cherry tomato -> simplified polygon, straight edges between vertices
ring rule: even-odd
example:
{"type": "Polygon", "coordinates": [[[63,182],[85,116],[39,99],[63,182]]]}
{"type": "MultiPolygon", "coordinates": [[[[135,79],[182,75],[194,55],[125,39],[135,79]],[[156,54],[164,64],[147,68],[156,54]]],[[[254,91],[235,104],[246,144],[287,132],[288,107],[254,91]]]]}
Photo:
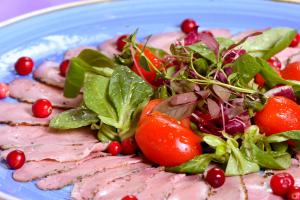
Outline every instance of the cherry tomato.
{"type": "Polygon", "coordinates": [[[17,150],[13,150],[15,151],[12,151],[7,155],[6,160],[8,166],[12,169],[18,169],[20,168],[24,165],[25,161],[25,155],[23,151],[17,150]]]}
{"type": "Polygon", "coordinates": [[[0,83],[0,99],[7,98],[5,97],[9,96],[9,86],[8,85],[4,83],[0,83]]]}
{"type": "Polygon", "coordinates": [[[276,96],[274,97],[270,97],[262,110],[256,113],[255,117],[254,117],[256,125],[259,127],[262,132],[266,133],[266,135],[271,135],[277,133],[293,130],[300,130],[300,108],[298,104],[291,100],[285,97],[276,96]]]}
{"type": "Polygon", "coordinates": [[[141,150],[148,159],[153,162],[163,166],[175,166],[183,163],[193,158],[201,153],[201,148],[200,143],[201,139],[190,130],[186,128],[181,126],[179,122],[175,119],[165,114],[158,112],[153,112],[145,117],[143,121],[139,125],[136,131],[135,138],[137,143],[141,150]]]}
{"type": "MultiPolygon", "coordinates": [[[[281,76],[281,70],[280,72],[281,67],[281,63],[278,58],[274,57],[273,57],[269,59],[268,62],[273,69],[281,76]]],[[[261,87],[263,87],[265,83],[265,81],[263,77],[261,76],[263,75],[257,74],[255,77],[255,82],[261,87]]]]}
{"type": "Polygon", "coordinates": [[[291,187],[288,192],[287,197],[288,200],[300,200],[300,187],[295,186],[291,186],[291,187]]]}
{"type": "Polygon", "coordinates": [[[289,191],[290,187],[294,185],[294,180],[293,176],[292,176],[288,173],[282,172],[284,173],[280,173],[273,175],[270,181],[270,186],[274,194],[282,196],[286,194],[289,191]]]}
{"type": "Polygon", "coordinates": [[[108,152],[109,153],[113,156],[115,156],[121,153],[122,148],[120,143],[117,141],[112,141],[108,146],[107,150],[108,152]]]}
{"type": "Polygon", "coordinates": [[[116,44],[117,48],[119,51],[123,51],[123,49],[126,44],[127,43],[123,40],[127,39],[128,35],[122,35],[117,39],[116,44]]]}
{"type": "MultiPolygon", "coordinates": [[[[132,68],[133,71],[140,76],[150,84],[154,86],[158,86],[160,85],[160,81],[161,80],[157,79],[157,75],[155,70],[151,64],[148,64],[150,71],[148,71],[141,66],[140,63],[141,56],[140,53],[137,52],[134,57],[135,63],[132,68]]],[[[155,67],[158,70],[162,68],[163,64],[163,62],[152,53],[148,48],[144,48],[144,54],[155,67]]],[[[139,47],[142,51],[143,48],[144,47],[140,45],[139,47]]]]}
{"type": "Polygon", "coordinates": [[[187,34],[193,31],[198,27],[197,22],[193,19],[184,19],[186,20],[182,21],[181,26],[182,33],[183,32],[187,34]]]}
{"type": "Polygon", "coordinates": [[[127,155],[135,154],[137,150],[137,145],[134,139],[132,138],[128,138],[124,140],[121,143],[122,154],[127,155]]]}
{"type": "Polygon", "coordinates": [[[300,61],[296,61],[298,62],[294,62],[287,65],[285,69],[281,71],[281,74],[284,79],[291,80],[295,80],[300,81],[300,61]]]}
{"type": "Polygon", "coordinates": [[[123,196],[122,200],[138,200],[137,197],[136,197],[133,195],[128,195],[124,197],[123,196]]]}
{"type": "Polygon", "coordinates": [[[35,117],[41,118],[45,118],[49,116],[52,112],[52,105],[50,101],[46,99],[38,99],[32,106],[32,112],[35,117]]]}
{"type": "Polygon", "coordinates": [[[300,41],[300,35],[298,32],[297,34],[293,40],[291,42],[289,46],[290,47],[297,47],[299,45],[300,41]]]}
{"type": "Polygon", "coordinates": [[[68,69],[70,64],[70,60],[68,59],[65,60],[64,59],[61,63],[59,67],[60,71],[60,75],[64,77],[66,76],[67,72],[68,69]]]}
{"type": "Polygon", "coordinates": [[[206,176],[205,179],[213,188],[217,188],[222,186],[225,182],[225,174],[223,170],[219,168],[215,167],[209,170],[208,171],[206,176]]]}
{"type": "Polygon", "coordinates": [[[33,60],[29,57],[20,57],[15,64],[15,68],[16,72],[20,75],[27,75],[31,73],[33,69],[34,65],[34,64],[33,60]]]}

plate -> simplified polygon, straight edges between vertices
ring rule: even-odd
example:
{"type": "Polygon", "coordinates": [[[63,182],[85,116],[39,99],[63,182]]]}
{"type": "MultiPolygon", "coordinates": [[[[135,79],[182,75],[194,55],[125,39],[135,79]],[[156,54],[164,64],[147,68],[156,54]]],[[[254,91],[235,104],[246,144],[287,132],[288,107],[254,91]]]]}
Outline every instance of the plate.
{"type": "MultiPolygon", "coordinates": [[[[201,28],[207,28],[214,27],[230,29],[234,33],[244,29],[255,28],[262,28],[278,26],[287,26],[300,30],[300,24],[299,20],[300,16],[300,5],[267,1],[251,0],[241,1],[225,0],[221,1],[205,0],[186,0],[182,1],[166,0],[130,0],[105,2],[96,0],[70,4],[40,11],[16,18],[0,24],[0,82],[9,82],[18,76],[14,72],[13,63],[21,56],[31,56],[36,62],[36,67],[45,59],[60,61],[65,50],[74,47],[84,45],[92,45],[97,46],[103,41],[117,35],[132,32],[139,27],[139,37],[142,38],[154,33],[173,31],[179,30],[179,24],[185,18],[190,17],[196,19],[199,23],[201,28]]],[[[72,186],[67,187],[61,190],[53,191],[42,191],[37,189],[34,182],[26,183],[17,183],[11,177],[12,171],[7,169],[3,161],[0,164],[0,198],[9,199],[17,198],[27,200],[37,200],[70,199],[70,193],[72,186]]],[[[8,97],[5,101],[14,101],[8,97]]]]}

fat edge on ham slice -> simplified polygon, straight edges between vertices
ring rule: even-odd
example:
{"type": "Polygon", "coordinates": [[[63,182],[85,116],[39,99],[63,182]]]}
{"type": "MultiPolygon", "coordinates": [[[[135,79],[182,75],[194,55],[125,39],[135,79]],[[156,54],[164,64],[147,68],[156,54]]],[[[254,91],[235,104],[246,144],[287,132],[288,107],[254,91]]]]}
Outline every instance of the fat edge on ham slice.
{"type": "Polygon", "coordinates": [[[97,158],[89,160],[85,162],[84,162],[77,167],[69,171],[54,175],[49,176],[37,182],[37,185],[40,189],[45,190],[50,190],[59,189],[64,187],[70,184],[80,181],[82,178],[94,175],[98,172],[104,171],[107,169],[119,167],[135,163],[141,162],[141,158],[133,158],[129,156],[107,156],[105,157],[97,158]]]}
{"type": "Polygon", "coordinates": [[[10,94],[10,96],[19,100],[31,103],[33,103],[37,100],[42,98],[47,99],[51,102],[54,107],[67,108],[71,108],[79,106],[82,101],[82,95],[78,95],[76,98],[72,99],[67,98],[63,96],[63,91],[60,89],[40,83],[36,81],[27,79],[16,79],[9,84],[10,94]]]}
{"type": "Polygon", "coordinates": [[[51,119],[56,115],[62,112],[62,110],[55,108],[53,108],[51,115],[45,118],[37,118],[32,115],[32,106],[31,104],[23,103],[14,103],[0,102],[0,113],[4,113],[0,115],[0,123],[3,123],[13,125],[48,125],[51,119]]]}
{"type": "Polygon", "coordinates": [[[64,57],[65,61],[66,59],[70,59],[79,55],[81,52],[82,51],[86,49],[89,49],[96,50],[96,48],[92,46],[80,46],[82,47],[73,48],[66,51],[64,55],[64,57]]]}
{"type": "Polygon", "coordinates": [[[116,42],[119,37],[120,36],[110,39],[107,40],[102,43],[98,46],[99,51],[105,55],[110,58],[113,58],[115,54],[116,55],[120,54],[121,52],[117,50],[116,42]]]}

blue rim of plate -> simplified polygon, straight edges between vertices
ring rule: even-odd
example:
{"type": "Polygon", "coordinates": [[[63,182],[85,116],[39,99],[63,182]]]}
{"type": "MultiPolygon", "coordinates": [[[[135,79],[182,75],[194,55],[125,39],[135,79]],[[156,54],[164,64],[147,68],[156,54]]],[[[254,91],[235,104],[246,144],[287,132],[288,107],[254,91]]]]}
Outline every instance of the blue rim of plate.
{"type": "MultiPolygon", "coordinates": [[[[296,12],[300,9],[300,5],[283,2],[275,2],[260,0],[246,0],[242,1],[232,0],[223,0],[222,2],[218,2],[215,0],[203,0],[201,6],[205,9],[200,12],[209,15],[212,11],[209,6],[214,6],[218,11],[220,15],[226,14],[227,16],[231,17],[230,20],[240,20],[233,17],[235,16],[230,16],[230,10],[222,9],[231,6],[235,8],[244,8],[244,10],[236,11],[234,12],[242,16],[249,16],[253,17],[253,11],[258,11],[253,19],[258,20],[261,18],[272,18],[276,19],[276,24],[283,25],[286,23],[299,30],[300,30],[300,24],[298,21],[300,15],[296,12]],[[251,5],[246,10],[245,5],[241,5],[241,3],[251,5]],[[281,10],[286,9],[288,13],[281,10]],[[284,12],[285,16],[282,15],[284,12]],[[221,7],[218,3],[220,3],[221,7]]],[[[16,27],[20,27],[24,23],[28,23],[28,21],[34,21],[39,18],[45,19],[49,15],[55,14],[56,12],[63,11],[74,8],[70,13],[74,13],[74,9],[83,9],[83,7],[91,5],[106,4],[106,9],[112,2],[115,6],[120,4],[120,11],[126,9],[126,4],[147,4],[155,7],[155,2],[164,6],[168,3],[172,3],[178,5],[178,1],[167,0],[163,1],[157,0],[145,0],[141,1],[137,0],[111,0],[113,1],[105,0],[90,0],[79,2],[71,3],[59,6],[52,7],[23,15],[0,23],[0,38],[3,38],[7,33],[10,41],[8,29],[13,30],[17,30],[16,27]],[[121,7],[125,5],[125,8],[121,7]]],[[[8,194],[6,194],[0,191],[0,198],[15,200],[16,198],[8,194]]],[[[2,44],[0,39],[0,60],[1,62],[1,54],[11,49],[6,49],[1,44],[2,44]]],[[[200,1],[194,0],[185,0],[184,4],[192,3],[191,4],[199,5],[200,1]]],[[[178,30],[178,27],[173,27],[179,25],[172,23],[173,28],[165,29],[162,31],[167,31],[178,30]]],[[[266,25],[257,20],[255,27],[261,27],[266,25]]],[[[150,16],[156,13],[146,9],[146,14],[150,16]]],[[[178,15],[187,17],[190,15],[178,11],[178,15]]],[[[214,27],[225,27],[220,24],[214,22],[214,27]]],[[[190,6],[191,10],[194,16],[197,11],[190,6]]],[[[153,32],[161,32],[162,25],[153,32]]],[[[204,26],[210,27],[209,22],[203,22],[204,26]]],[[[6,77],[1,75],[1,65],[0,68],[0,80],[6,77]]],[[[166,16],[172,12],[172,10],[166,10],[166,16]]],[[[233,30],[238,31],[239,29],[233,25],[233,30]]],[[[165,13],[161,13],[165,24],[166,20],[163,15],[165,13]]],[[[172,15],[178,20],[180,17],[172,15]]],[[[252,26],[243,26],[243,28],[248,28],[252,26]]],[[[171,9],[172,8],[177,6],[170,5],[171,9]]],[[[61,58],[61,56],[54,58],[61,58]]],[[[120,34],[121,32],[116,33],[120,34]]]]}

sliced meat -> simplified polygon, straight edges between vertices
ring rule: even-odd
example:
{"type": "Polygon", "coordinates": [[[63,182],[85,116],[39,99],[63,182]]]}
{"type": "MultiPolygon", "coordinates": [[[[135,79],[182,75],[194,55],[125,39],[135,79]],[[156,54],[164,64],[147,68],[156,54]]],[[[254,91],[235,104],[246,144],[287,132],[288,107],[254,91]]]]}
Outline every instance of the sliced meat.
{"type": "Polygon", "coordinates": [[[0,113],[2,113],[0,116],[0,123],[4,123],[12,125],[48,125],[52,117],[62,112],[62,110],[54,108],[52,111],[51,115],[46,118],[37,118],[32,115],[32,106],[31,104],[23,103],[14,103],[0,102],[0,113]]]}
{"type": "Polygon", "coordinates": [[[213,28],[207,29],[209,31],[215,36],[213,37],[223,37],[228,38],[232,37],[232,35],[229,29],[213,28]]]}
{"type": "MultiPolygon", "coordinates": [[[[300,53],[298,53],[294,55],[288,59],[288,63],[290,63],[298,61],[299,63],[300,59],[300,53]]],[[[299,47],[299,49],[300,49],[300,48],[299,47]]]]}
{"type": "Polygon", "coordinates": [[[41,126],[14,126],[16,127],[8,126],[0,126],[0,148],[5,149],[9,148],[13,148],[27,146],[46,144],[58,144],[67,145],[87,143],[95,143],[98,141],[95,136],[94,132],[89,128],[85,128],[63,131],[41,126]]]}
{"type": "Polygon", "coordinates": [[[207,199],[209,191],[209,186],[197,175],[193,175],[191,176],[187,176],[183,177],[180,181],[175,183],[174,189],[172,193],[167,199],[170,200],[179,200],[192,199],[203,200],[207,199]]]}
{"type": "Polygon", "coordinates": [[[289,58],[293,57],[295,55],[300,53],[300,48],[291,48],[289,47],[287,48],[275,55],[281,62],[282,64],[282,68],[284,68],[287,63],[289,58]]]}
{"type": "Polygon", "coordinates": [[[161,33],[152,35],[148,41],[147,46],[149,46],[161,49],[167,52],[168,53],[170,53],[170,45],[178,40],[182,39],[185,35],[184,33],[180,32],[168,32],[164,33],[161,33]]]}
{"type": "MultiPolygon", "coordinates": [[[[54,160],[61,162],[72,161],[76,161],[81,160],[89,155],[93,152],[99,152],[104,151],[107,147],[108,144],[104,143],[86,143],[82,144],[72,145],[50,144],[47,144],[31,146],[27,146],[18,148],[17,149],[21,150],[25,153],[26,159],[26,161],[38,161],[47,159],[54,160]]],[[[7,154],[13,150],[15,149],[9,149],[1,152],[1,156],[2,158],[6,158],[7,154]]]]}
{"type": "Polygon", "coordinates": [[[75,183],[71,194],[72,198],[78,200],[89,199],[93,199],[96,192],[97,191],[102,188],[107,184],[113,181],[113,180],[123,178],[123,177],[132,175],[139,172],[144,169],[150,167],[149,165],[142,163],[135,163],[137,164],[133,164],[120,167],[121,168],[116,168],[105,170],[105,172],[100,172],[94,175],[95,176],[90,176],[86,178],[84,178],[79,182],[75,183]]]}
{"type": "Polygon", "coordinates": [[[92,46],[82,46],[80,47],[79,47],[67,50],[65,54],[64,55],[64,59],[67,60],[65,59],[70,59],[79,55],[81,52],[82,51],[86,49],[89,49],[96,50],[96,48],[92,46]]]}
{"type": "Polygon", "coordinates": [[[211,189],[208,199],[211,200],[221,200],[219,199],[228,200],[239,200],[246,199],[247,195],[240,176],[235,176],[231,177],[226,177],[226,179],[225,184],[221,187],[217,189],[211,189]]]}
{"type": "Polygon", "coordinates": [[[83,178],[94,175],[98,172],[104,171],[107,169],[109,169],[131,164],[141,162],[141,159],[137,158],[134,158],[126,156],[107,156],[105,157],[97,158],[89,160],[83,163],[77,167],[69,171],[54,175],[49,176],[37,182],[37,186],[41,189],[46,190],[50,190],[63,188],[63,187],[68,185],[79,181],[83,178]]]}
{"type": "Polygon", "coordinates": [[[9,84],[10,94],[10,96],[19,100],[27,102],[32,103],[39,99],[43,98],[47,99],[51,102],[53,106],[63,108],[71,108],[79,106],[82,101],[82,95],[78,95],[76,98],[72,99],[67,98],[63,96],[63,91],[57,88],[52,87],[38,82],[33,80],[25,79],[16,79],[9,84]]]}
{"type": "Polygon", "coordinates": [[[65,77],[64,77],[60,75],[59,64],[55,62],[50,61],[46,61],[40,65],[34,73],[33,75],[35,79],[40,81],[49,85],[55,86],[61,88],[63,88],[64,87],[65,77]]]}
{"type": "Polygon", "coordinates": [[[233,35],[231,39],[236,40],[234,41],[239,41],[246,37],[247,36],[252,34],[256,32],[265,31],[261,29],[249,29],[247,30],[246,30],[242,32],[236,33],[238,34],[233,35]]]}
{"type": "Polygon", "coordinates": [[[35,161],[27,162],[19,169],[14,172],[13,175],[14,180],[21,182],[27,182],[45,177],[51,175],[71,170],[81,164],[81,163],[94,158],[102,156],[105,156],[106,154],[102,152],[95,152],[97,153],[92,153],[88,156],[82,160],[79,161],[61,162],[50,160],[35,161]]]}
{"type": "Polygon", "coordinates": [[[116,55],[120,54],[120,51],[118,51],[116,46],[116,42],[118,38],[119,37],[115,37],[115,38],[107,40],[100,44],[98,48],[100,51],[102,53],[110,58],[113,58],[115,54],[116,55]]]}

